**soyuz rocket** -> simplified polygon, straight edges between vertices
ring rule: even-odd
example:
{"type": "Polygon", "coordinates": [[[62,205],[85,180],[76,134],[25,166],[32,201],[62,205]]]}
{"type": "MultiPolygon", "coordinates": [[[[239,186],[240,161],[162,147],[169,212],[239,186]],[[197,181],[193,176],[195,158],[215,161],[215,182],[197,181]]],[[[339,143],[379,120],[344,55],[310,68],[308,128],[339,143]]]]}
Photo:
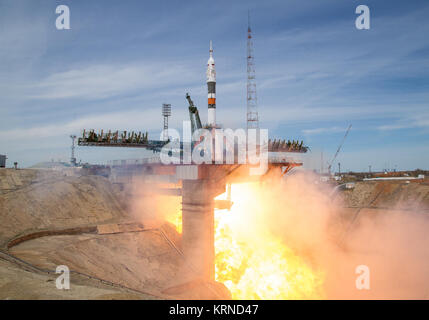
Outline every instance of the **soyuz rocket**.
{"type": "Polygon", "coordinates": [[[216,127],[216,77],[215,62],[213,56],[213,52],[212,41],[210,41],[209,60],[208,58],[206,75],[207,77],[208,99],[208,126],[212,127],[216,127]]]}

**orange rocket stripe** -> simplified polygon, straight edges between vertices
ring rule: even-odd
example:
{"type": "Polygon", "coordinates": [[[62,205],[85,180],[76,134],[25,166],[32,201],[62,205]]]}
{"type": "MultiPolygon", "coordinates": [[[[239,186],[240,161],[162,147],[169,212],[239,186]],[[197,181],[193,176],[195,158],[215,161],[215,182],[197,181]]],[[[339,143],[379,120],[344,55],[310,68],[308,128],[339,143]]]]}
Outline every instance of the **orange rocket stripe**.
{"type": "Polygon", "coordinates": [[[208,104],[213,105],[217,102],[215,102],[216,100],[216,98],[208,98],[208,104]]]}

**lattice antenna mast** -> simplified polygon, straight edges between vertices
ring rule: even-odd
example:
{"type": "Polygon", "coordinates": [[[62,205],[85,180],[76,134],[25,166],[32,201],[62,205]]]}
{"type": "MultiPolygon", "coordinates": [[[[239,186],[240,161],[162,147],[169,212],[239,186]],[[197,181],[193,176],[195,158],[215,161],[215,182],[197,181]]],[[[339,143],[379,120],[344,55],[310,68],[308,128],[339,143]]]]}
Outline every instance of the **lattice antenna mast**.
{"type": "Polygon", "coordinates": [[[250,25],[250,13],[248,13],[248,24],[247,47],[247,128],[259,128],[259,118],[257,108],[256,81],[255,76],[254,54],[253,51],[253,43],[251,30],[250,25]]]}
{"type": "Polygon", "coordinates": [[[171,116],[171,104],[163,104],[162,107],[162,113],[164,120],[163,142],[164,141],[168,141],[169,137],[168,130],[168,117],[171,116]]]}

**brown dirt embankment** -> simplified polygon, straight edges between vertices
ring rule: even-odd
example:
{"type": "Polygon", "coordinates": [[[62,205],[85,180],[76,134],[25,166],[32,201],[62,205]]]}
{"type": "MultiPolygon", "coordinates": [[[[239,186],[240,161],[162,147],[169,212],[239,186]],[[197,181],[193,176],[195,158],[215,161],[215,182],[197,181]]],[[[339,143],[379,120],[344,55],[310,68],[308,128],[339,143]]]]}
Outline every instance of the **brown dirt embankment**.
{"type": "Polygon", "coordinates": [[[404,181],[363,181],[355,183],[355,188],[351,190],[347,190],[342,193],[345,206],[350,207],[365,207],[385,209],[413,209],[417,207],[425,209],[429,209],[429,184],[416,182],[407,183],[404,181]]]}
{"type": "Polygon", "coordinates": [[[24,170],[2,169],[0,173],[0,243],[4,246],[6,241],[20,235],[47,230],[94,226],[101,223],[123,219],[126,215],[125,206],[118,191],[107,179],[97,176],[66,177],[54,171],[28,169],[24,170]]]}
{"type": "MultiPolygon", "coordinates": [[[[25,299],[29,298],[48,299],[52,297],[61,299],[74,298],[123,298],[123,295],[116,296],[116,290],[134,290],[138,298],[145,299],[157,297],[167,298],[202,299],[227,298],[223,291],[211,287],[205,283],[192,282],[196,277],[191,267],[185,263],[180,251],[180,236],[173,227],[166,225],[155,225],[148,227],[148,221],[133,221],[128,215],[125,202],[119,189],[105,178],[98,176],[66,176],[60,172],[45,170],[0,170],[0,250],[17,258],[23,263],[32,266],[34,270],[48,270],[45,275],[50,276],[58,265],[67,265],[72,273],[71,286],[81,285],[85,286],[80,293],[76,291],[76,296],[60,295],[52,282],[47,287],[39,281],[45,281],[43,277],[36,277],[29,281],[26,276],[16,278],[9,267],[0,268],[0,277],[6,277],[5,283],[0,282],[0,296],[25,299]],[[93,281],[111,283],[124,289],[108,288],[112,291],[89,294],[94,286],[93,281]],[[168,289],[188,282],[194,284],[185,290],[176,290],[172,294],[168,289]],[[18,288],[26,287],[26,294],[18,288]],[[79,278],[79,274],[83,276],[83,280],[79,278]],[[6,296],[1,293],[7,292],[6,296]]],[[[12,258],[8,263],[20,270],[31,273],[12,258]]]]}

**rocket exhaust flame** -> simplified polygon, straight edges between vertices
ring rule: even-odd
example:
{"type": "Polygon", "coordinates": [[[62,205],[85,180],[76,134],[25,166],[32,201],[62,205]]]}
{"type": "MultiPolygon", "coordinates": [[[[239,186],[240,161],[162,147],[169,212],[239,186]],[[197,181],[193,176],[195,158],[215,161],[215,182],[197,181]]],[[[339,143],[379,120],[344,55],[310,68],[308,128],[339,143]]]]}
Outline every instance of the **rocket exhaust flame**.
{"type": "MultiPolygon", "coordinates": [[[[259,183],[248,183],[232,185],[231,196],[234,203],[230,212],[219,210],[215,212],[216,229],[215,238],[216,262],[216,280],[225,284],[230,291],[234,299],[319,299],[324,297],[321,288],[323,282],[323,274],[312,269],[302,258],[298,256],[279,239],[271,233],[263,223],[263,204],[257,205],[258,194],[260,190],[259,183]],[[257,209],[252,211],[251,207],[257,209]]],[[[224,198],[225,194],[218,197],[224,198]]]]}
{"type": "MultiPolygon", "coordinates": [[[[215,210],[215,280],[224,284],[230,291],[233,299],[319,299],[324,297],[322,290],[323,278],[323,273],[313,269],[305,260],[297,255],[278,238],[271,233],[266,226],[262,223],[266,209],[263,203],[258,203],[258,194],[261,190],[258,183],[248,183],[231,185],[231,199],[234,204],[230,210],[215,210]]],[[[181,232],[181,213],[179,209],[175,214],[168,216],[167,220],[176,226],[176,231],[181,232]]],[[[227,193],[217,196],[216,200],[226,200],[228,196],[227,193]]]]}

